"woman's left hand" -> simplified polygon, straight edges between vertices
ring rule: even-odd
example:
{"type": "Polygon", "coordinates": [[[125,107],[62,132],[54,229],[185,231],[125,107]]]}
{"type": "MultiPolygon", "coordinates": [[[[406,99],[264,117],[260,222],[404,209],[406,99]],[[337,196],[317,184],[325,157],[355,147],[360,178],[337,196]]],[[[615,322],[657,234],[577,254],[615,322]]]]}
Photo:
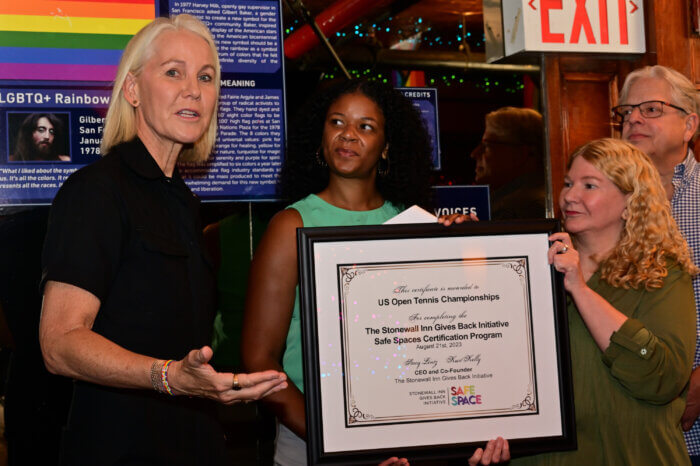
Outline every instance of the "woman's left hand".
{"type": "Polygon", "coordinates": [[[581,317],[600,350],[605,352],[610,344],[611,335],[618,330],[629,317],[618,310],[605,299],[588,286],[581,267],[579,254],[573,247],[570,236],[565,232],[552,234],[548,239],[553,242],[548,251],[548,261],[554,266],[556,270],[564,274],[564,287],[571,296],[581,317]]]}
{"type": "Polygon", "coordinates": [[[510,454],[508,441],[499,436],[498,438],[489,440],[485,448],[478,448],[468,461],[468,466],[488,465],[492,464],[505,463],[510,460],[510,454]]]}
{"type": "Polygon", "coordinates": [[[448,226],[454,223],[457,224],[470,221],[479,221],[478,217],[473,212],[468,215],[464,214],[457,214],[441,215],[437,220],[438,223],[442,223],[444,226],[448,226]]]}
{"type": "MultiPolygon", "coordinates": [[[[508,441],[501,437],[487,441],[485,448],[478,448],[468,460],[468,465],[473,466],[497,464],[507,463],[510,459],[510,454],[508,441]]],[[[410,463],[404,458],[392,457],[382,462],[377,466],[409,466],[410,463]]]]}
{"type": "Polygon", "coordinates": [[[576,289],[586,285],[582,270],[581,270],[579,253],[574,248],[569,234],[564,232],[553,233],[548,240],[553,242],[548,251],[548,262],[554,266],[556,270],[564,274],[564,284],[566,291],[571,293],[576,289]]]}

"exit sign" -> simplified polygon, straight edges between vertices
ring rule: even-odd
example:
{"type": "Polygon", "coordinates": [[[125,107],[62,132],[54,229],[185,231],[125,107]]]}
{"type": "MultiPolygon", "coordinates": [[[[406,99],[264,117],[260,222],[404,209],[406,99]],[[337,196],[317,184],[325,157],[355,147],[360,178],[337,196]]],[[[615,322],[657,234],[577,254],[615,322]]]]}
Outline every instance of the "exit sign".
{"type": "Polygon", "coordinates": [[[484,13],[487,41],[495,39],[505,56],[525,51],[584,52],[599,53],[645,53],[643,0],[510,0],[496,1],[490,0],[484,3],[484,13]],[[495,24],[500,9],[502,24],[495,24]],[[487,13],[487,3],[492,5],[487,13]]]}

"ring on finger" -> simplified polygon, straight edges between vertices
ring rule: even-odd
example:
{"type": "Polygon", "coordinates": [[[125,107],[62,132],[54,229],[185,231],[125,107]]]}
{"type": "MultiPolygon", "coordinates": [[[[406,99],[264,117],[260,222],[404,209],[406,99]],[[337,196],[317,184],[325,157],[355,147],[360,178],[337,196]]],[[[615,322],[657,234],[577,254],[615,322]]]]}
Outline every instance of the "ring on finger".
{"type": "Polygon", "coordinates": [[[238,375],[234,373],[233,376],[233,380],[232,389],[238,391],[236,390],[240,390],[242,388],[239,383],[238,376],[238,375]]]}
{"type": "Polygon", "coordinates": [[[563,248],[558,252],[562,254],[567,252],[569,248],[564,242],[563,244],[563,248]]]}

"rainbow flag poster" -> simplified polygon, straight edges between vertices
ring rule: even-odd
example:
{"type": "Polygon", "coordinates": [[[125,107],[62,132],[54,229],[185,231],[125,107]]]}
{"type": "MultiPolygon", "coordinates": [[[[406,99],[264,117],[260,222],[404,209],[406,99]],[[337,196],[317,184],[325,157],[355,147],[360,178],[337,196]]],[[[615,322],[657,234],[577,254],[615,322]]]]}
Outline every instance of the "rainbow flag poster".
{"type": "Polygon", "coordinates": [[[130,38],[156,16],[155,0],[2,0],[0,4],[0,80],[96,81],[105,82],[113,80],[123,50],[130,38]]]}

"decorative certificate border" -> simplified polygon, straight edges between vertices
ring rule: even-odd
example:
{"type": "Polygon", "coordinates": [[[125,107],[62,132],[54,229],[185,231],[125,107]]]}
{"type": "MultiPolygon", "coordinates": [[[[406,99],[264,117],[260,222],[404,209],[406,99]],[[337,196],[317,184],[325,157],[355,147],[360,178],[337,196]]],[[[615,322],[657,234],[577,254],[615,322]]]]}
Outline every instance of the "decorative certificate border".
{"type": "MultiPolygon", "coordinates": [[[[346,421],[347,427],[400,421],[411,422],[477,417],[532,414],[537,413],[537,401],[534,354],[531,326],[531,311],[527,257],[512,258],[462,259],[440,261],[373,264],[352,264],[338,265],[338,271],[340,295],[339,310],[343,344],[343,356],[346,421]],[[514,397],[511,404],[499,408],[461,409],[450,408],[448,392],[441,398],[446,402],[438,405],[439,410],[426,413],[408,412],[398,415],[380,415],[364,409],[357,400],[353,388],[353,379],[354,365],[350,356],[353,352],[350,343],[351,321],[341,317],[350,314],[351,288],[360,281],[354,279],[368,274],[380,274],[405,270],[420,271],[424,270],[429,274],[433,269],[461,269],[470,267],[495,267],[512,273],[520,289],[509,291],[521,298],[519,312],[524,320],[525,332],[525,343],[522,354],[527,371],[527,379],[520,394],[511,393],[514,397]]],[[[429,336],[435,326],[416,324],[419,328],[415,333],[429,336]]],[[[458,331],[451,334],[462,339],[469,339],[469,334],[458,331]]],[[[362,393],[363,384],[358,384],[358,392],[362,393]]],[[[427,403],[435,403],[435,395],[427,403]]],[[[445,380],[439,375],[435,375],[436,379],[445,380]]],[[[437,370],[427,371],[440,374],[437,370]]],[[[399,365],[397,370],[401,371],[403,367],[399,365]]],[[[427,297],[420,301],[430,301],[427,297]]],[[[454,380],[457,376],[450,376],[454,380]]],[[[427,392],[432,390],[421,390],[427,392]]]]}
{"type": "Polygon", "coordinates": [[[498,435],[508,438],[514,454],[573,449],[576,442],[565,296],[560,277],[547,262],[548,236],[561,229],[557,220],[499,222],[471,222],[446,228],[437,224],[304,228],[298,230],[301,317],[307,426],[307,451],[310,464],[375,464],[390,456],[406,456],[413,460],[469,456],[473,450],[498,435]],[[399,295],[402,285],[407,289],[423,280],[449,288],[451,281],[468,275],[471,281],[463,286],[474,286],[473,293],[497,294],[502,302],[443,306],[441,290],[415,295],[399,295]],[[489,319],[502,322],[496,336],[485,342],[470,333],[489,319]],[[449,322],[428,322],[444,309],[460,310],[449,322]],[[431,387],[432,376],[442,376],[441,367],[453,376],[441,387],[431,387]],[[410,328],[421,320],[434,329],[410,328]],[[471,336],[461,341],[450,339],[461,332],[471,336]],[[449,392],[450,411],[444,406],[445,391],[449,392]],[[462,353],[450,359],[452,346],[462,353]],[[490,385],[487,372],[500,381],[490,385]],[[438,345],[453,340],[454,345],[438,345]]]}

